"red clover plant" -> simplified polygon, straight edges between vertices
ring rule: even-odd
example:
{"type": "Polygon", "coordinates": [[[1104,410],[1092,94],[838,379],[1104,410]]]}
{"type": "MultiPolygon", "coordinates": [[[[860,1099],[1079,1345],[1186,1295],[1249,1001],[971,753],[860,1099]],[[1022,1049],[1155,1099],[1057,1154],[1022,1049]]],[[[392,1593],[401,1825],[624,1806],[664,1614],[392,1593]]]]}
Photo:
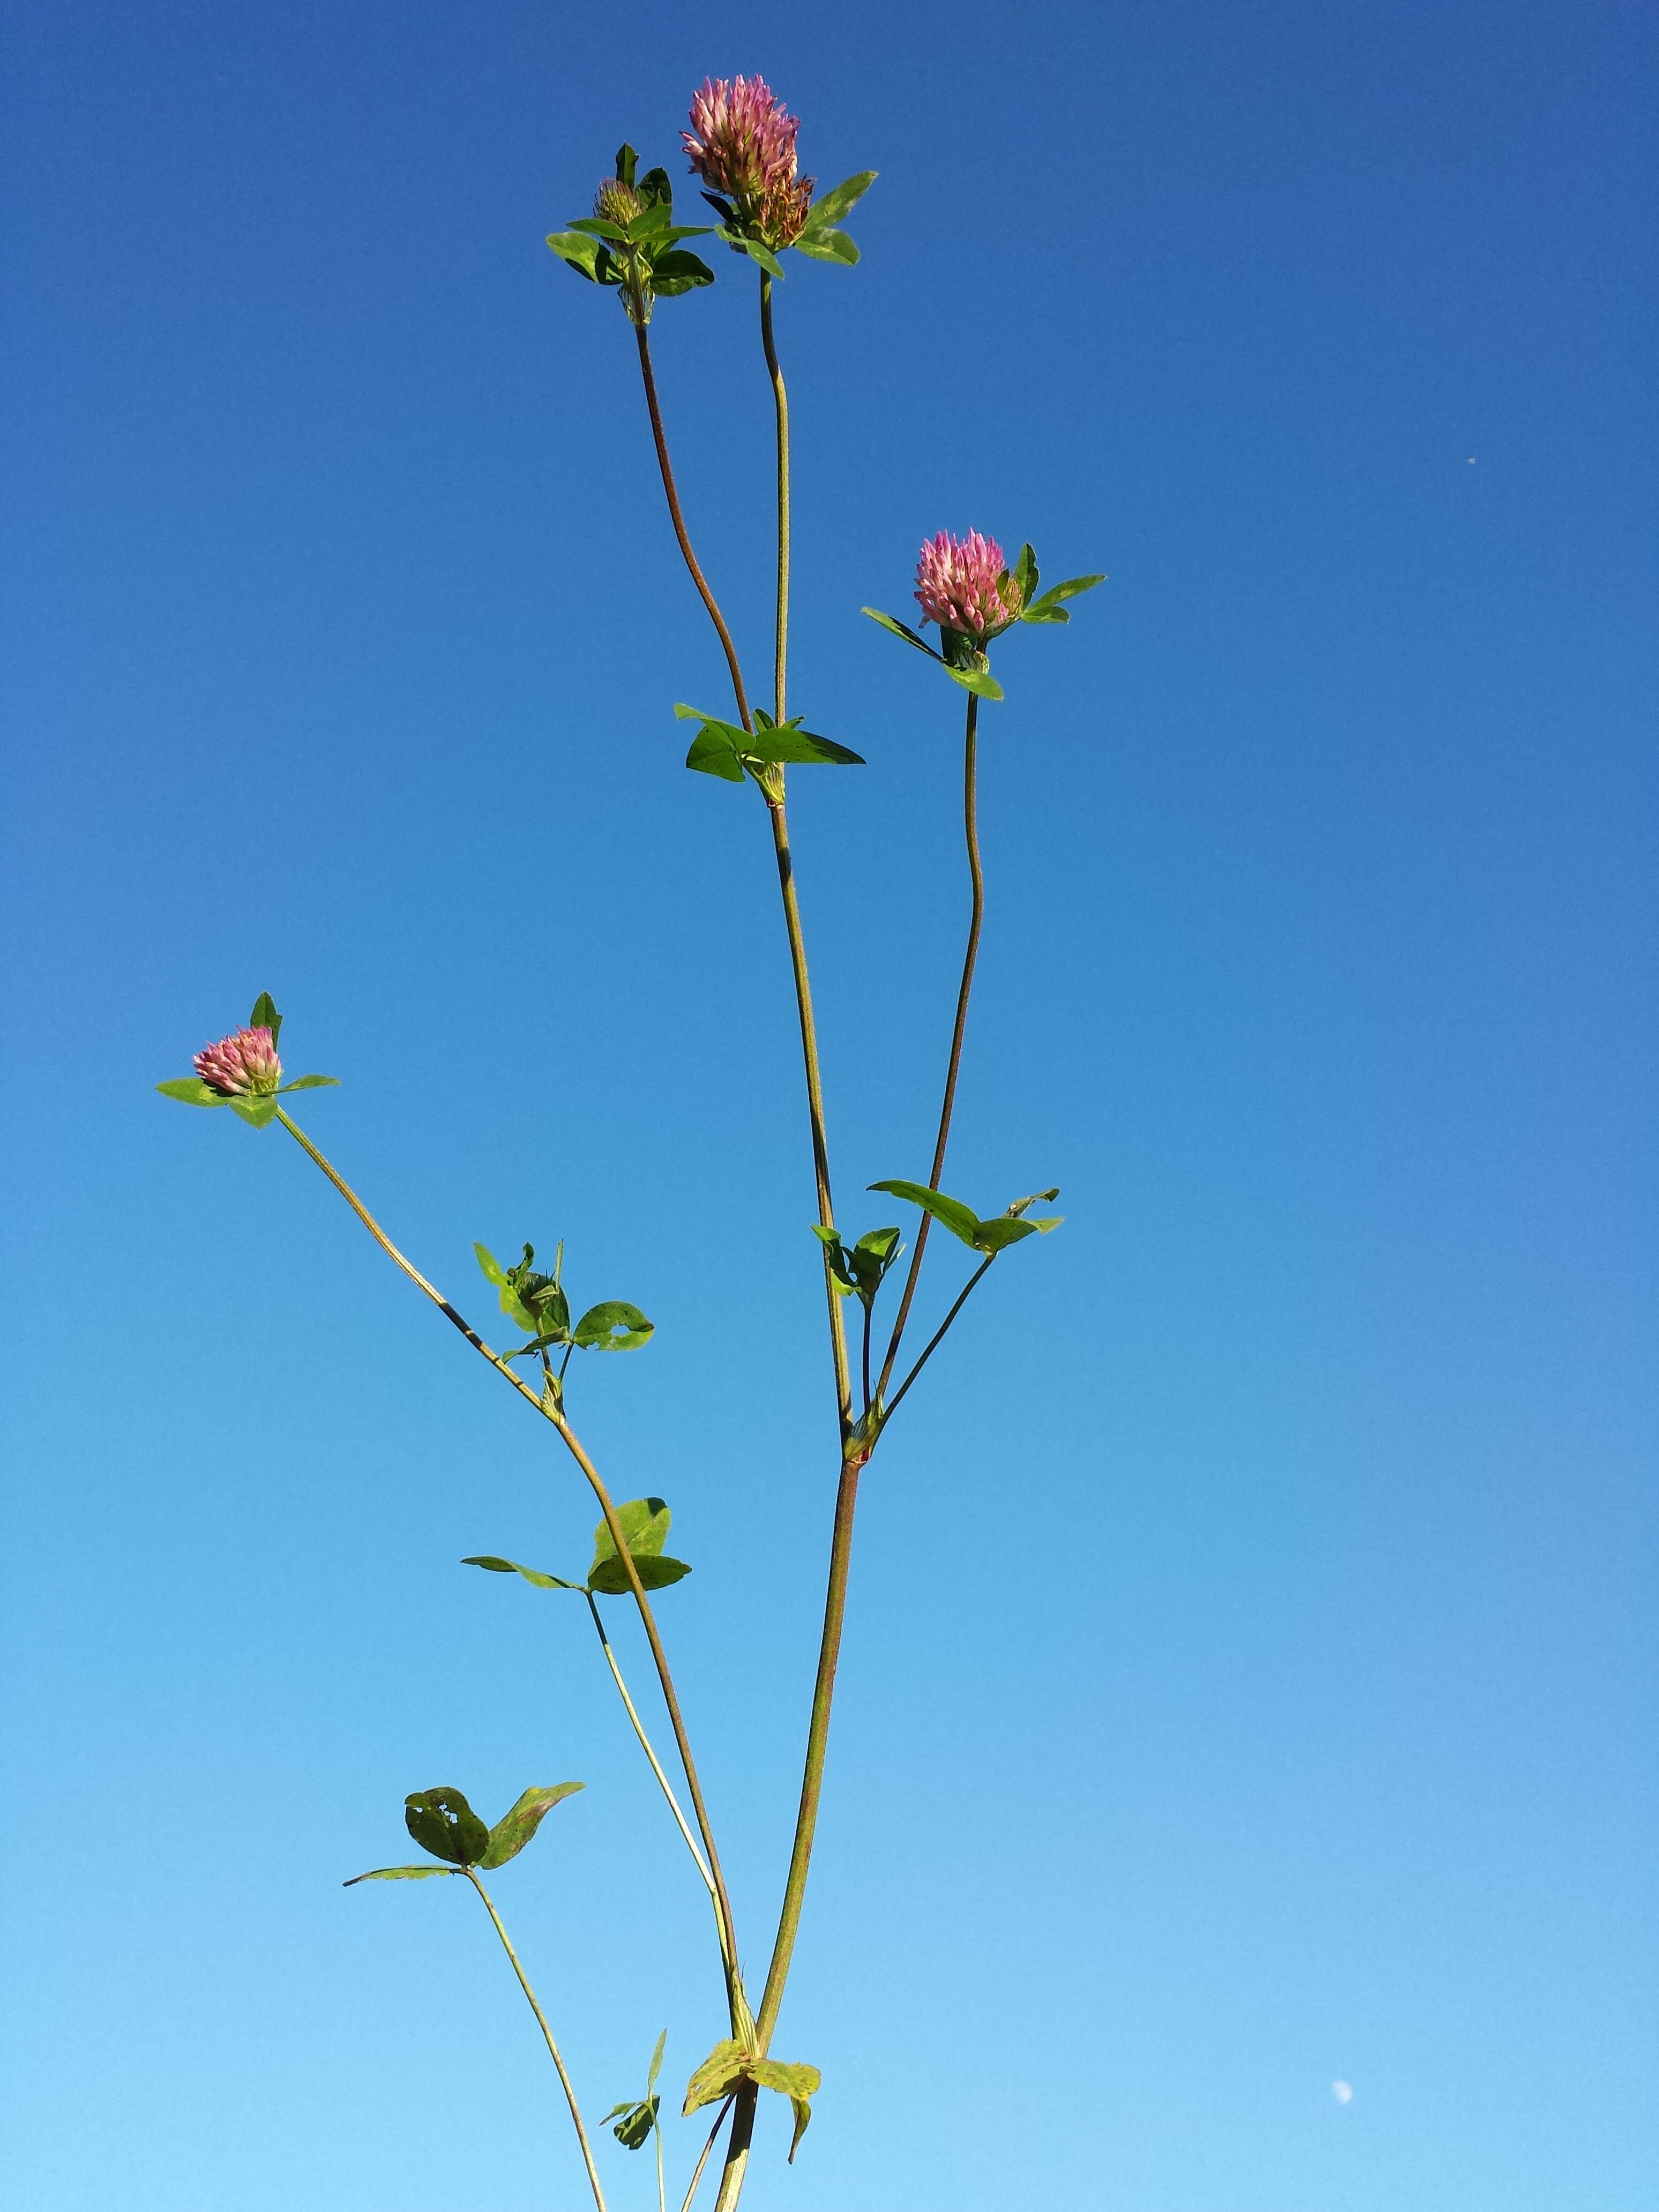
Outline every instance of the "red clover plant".
{"type": "MultiPolygon", "coordinates": [[[[1015,625],[1066,623],[1066,601],[1103,580],[1079,576],[1039,593],[1037,564],[1028,544],[1011,565],[993,538],[940,532],[920,549],[915,597],[939,644],[891,616],[866,608],[874,621],[926,654],[964,692],[963,827],[970,886],[969,921],[933,1158],[927,1180],[884,1179],[869,1187],[919,1210],[913,1249],[878,1361],[876,1310],[904,1249],[898,1226],[878,1226],[848,1242],[836,1224],[810,978],[785,809],[788,766],[861,764],[860,756],[787,714],[791,506],[788,404],[774,334],[774,294],[787,252],[851,267],[860,254],[839,223],[874,179],[864,172],[819,197],[796,164],[798,124],[761,78],[706,81],[694,98],[683,144],[717,224],[677,224],[669,177],[623,147],[586,216],[547,243],[583,279],[615,290],[634,332],[653,439],[678,550],[718,637],[732,685],[734,720],[681,704],[674,711],[698,726],[686,767],[759,792],[777,870],[800,1033],[835,1404],[836,1482],[822,1639],[808,1725],[799,1811],[779,1923],[757,2004],[746,1986],[733,1910],[652,1597],[691,1571],[665,1551],[671,1511],[653,1495],[617,1502],[576,1434],[567,1409],[568,1374],[576,1352],[633,1351],[652,1337],[652,1322],[631,1303],[605,1300],[572,1317],[560,1245],[550,1274],[537,1271],[531,1244],[511,1267],[477,1244],[476,1259],[519,1343],[495,1351],[404,1255],[281,1103],[283,1096],[335,1080],[312,1074],[283,1084],[276,1007],[262,994],[247,1024],[195,1055],[195,1075],[159,1085],[167,1096],[207,1109],[225,1106],[256,1128],[278,1121],[339,1192],[380,1245],[476,1351],[556,1432],[599,1506],[593,1561],[583,1578],[562,1577],[490,1554],[464,1564],[582,1597],[627,1717],[709,1898],[727,2030],[689,2079],[683,2112],[717,2108],[681,2204],[689,2212],[723,2130],[726,2136],[714,2212],[733,2212],[744,2186],[760,2092],[779,2093],[793,2107],[792,2160],[810,2120],[818,2069],[770,2055],[804,1902],[823,1783],[860,1478],[890,1423],[971,1295],[1009,1248],[1058,1226],[1057,1218],[1030,1211],[1059,1195],[1045,1189],[986,1217],[941,1189],[985,902],[975,811],[980,705],[1003,700],[987,649],[1015,625]],[[761,344],[775,408],[776,576],[771,709],[752,706],[736,645],[694,550],[678,496],[652,363],[648,331],[656,302],[714,283],[714,271],[683,241],[711,234],[756,265],[761,344]],[[600,1599],[630,1598],[644,1627],[690,1812],[684,1809],[621,1673],[603,1620],[600,1599]],[[974,1263],[921,1352],[895,1382],[933,1224],[966,1248],[974,1263]]],[[[463,1876],[477,1889],[544,2038],[567,2101],[596,2211],[606,2205],[589,2130],[556,2039],[480,1876],[517,1856],[555,1806],[582,1784],[530,1788],[492,1827],[449,1785],[415,1791],[405,1800],[405,1826],[426,1859],[356,1876],[355,1881],[463,1876]]],[[[641,2098],[616,2106],[604,2120],[627,2148],[654,2145],[659,2212],[667,2207],[658,2075],[664,2052],[659,2038],[641,2098]]]]}

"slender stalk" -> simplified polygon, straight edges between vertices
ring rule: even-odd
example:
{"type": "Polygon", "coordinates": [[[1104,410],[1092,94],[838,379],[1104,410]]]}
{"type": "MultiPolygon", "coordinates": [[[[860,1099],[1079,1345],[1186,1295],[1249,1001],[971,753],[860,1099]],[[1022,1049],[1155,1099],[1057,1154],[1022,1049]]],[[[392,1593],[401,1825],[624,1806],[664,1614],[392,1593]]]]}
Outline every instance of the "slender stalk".
{"type": "Polygon", "coordinates": [[[586,1592],[586,1600],[604,1656],[637,1739],[647,1757],[664,1796],[712,1899],[716,1895],[711,1874],[641,1723],[619,1668],[592,1593],[586,1592]]]}
{"type": "MultiPolygon", "coordinates": [[[[810,981],[784,804],[781,798],[768,801],[793,978],[803,1052],[817,1194],[821,1224],[833,1230],[835,1223],[820,1066],[810,981]]],[[[843,1442],[851,1428],[851,1389],[844,1316],[826,1249],[823,1272],[837,1410],[843,1442]]]]}
{"type": "Polygon", "coordinates": [[[863,1313],[861,1352],[861,1376],[863,1411],[867,1413],[872,1403],[871,1370],[872,1302],[867,1298],[862,1301],[863,1313]]]}
{"type": "Polygon", "coordinates": [[[636,1606],[652,1650],[702,1840],[714,1895],[734,2029],[737,2033],[742,1999],[734,1921],[712,1829],[679,1704],[655,1621],[609,1494],[589,1457],[560,1409],[544,1409],[588,1480],[600,1503],[611,1536],[636,1595],[636,1606]]]}
{"type": "Polygon", "coordinates": [[[752,731],[753,723],[738,654],[728,628],[694,552],[682,511],[666,442],[646,328],[637,323],[635,327],[644,387],[659,465],[675,534],[685,564],[716,631],[726,660],[742,726],[752,731]]]}
{"type": "Polygon", "coordinates": [[[787,394],[776,354],[773,325],[772,280],[763,270],[760,275],[760,322],[763,351],[773,390],[775,422],[777,499],[777,574],[775,626],[775,720],[781,723],[785,720],[790,571],[790,515],[791,500],[787,394]]]}
{"type": "Polygon", "coordinates": [[[665,2187],[663,2142],[659,2108],[653,2118],[653,2133],[654,2140],[656,2174],[659,2200],[659,2212],[666,2212],[665,2187]]]}
{"type": "Polygon", "coordinates": [[[734,2034],[738,2031],[745,2005],[737,1972],[738,1948],[731,1906],[675,1687],[649,1601],[608,1490],[555,1398],[539,1396],[524,1382],[506,1358],[494,1352],[440,1292],[401,1253],[339,1173],[279,1106],[276,1116],[340,1193],[381,1248],[489,1363],[556,1429],[592,1488],[628,1580],[646,1632],[691,1798],[714,1892],[734,2034]]]}
{"type": "Polygon", "coordinates": [[[469,1865],[462,1869],[478,1893],[489,1914],[526,2000],[540,2027],[566,2098],[598,2212],[606,2212],[605,2202],[587,2133],[582,2119],[574,2087],[549,2024],[493,1903],[474,1869],[469,1865]]]}
{"type": "MultiPolygon", "coordinates": [[[[969,1002],[984,912],[983,875],[978,840],[976,811],[976,763],[978,696],[969,693],[966,712],[963,783],[964,832],[971,886],[970,918],[929,1188],[937,1190],[940,1186],[950,1134],[969,1002]]],[[[885,1392],[900,1347],[922,1265],[933,1217],[922,1213],[902,1294],[877,1388],[878,1398],[885,1392]]]]}
{"type": "Polygon", "coordinates": [[[692,2176],[690,2186],[683,2201],[681,2212],[690,2212],[710,2154],[732,2100],[729,2095],[718,2109],[715,2119],[692,2176]]]}
{"type": "Polygon", "coordinates": [[[886,1418],[890,1419],[938,1346],[941,1342],[970,1295],[988,1270],[998,1254],[993,1253],[985,1259],[971,1277],[945,1316],[945,1319],[916,1361],[886,1409],[886,1418]]]}

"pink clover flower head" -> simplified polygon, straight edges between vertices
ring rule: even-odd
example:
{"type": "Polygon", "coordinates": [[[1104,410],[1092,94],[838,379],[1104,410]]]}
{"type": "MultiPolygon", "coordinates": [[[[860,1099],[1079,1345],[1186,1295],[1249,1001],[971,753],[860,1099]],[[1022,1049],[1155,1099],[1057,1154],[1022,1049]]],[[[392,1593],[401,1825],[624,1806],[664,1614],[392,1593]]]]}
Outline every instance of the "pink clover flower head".
{"type": "Polygon", "coordinates": [[[798,235],[807,217],[814,179],[798,177],[795,143],[799,126],[763,78],[738,76],[731,80],[706,80],[692,99],[689,128],[681,134],[691,169],[716,192],[731,198],[745,225],[770,245],[787,245],[798,235]]]}
{"type": "Polygon", "coordinates": [[[972,530],[960,540],[944,532],[923,544],[918,558],[916,597],[925,619],[937,623],[942,630],[956,631],[981,644],[1018,621],[1023,607],[1018,586],[1007,571],[1002,550],[995,540],[972,530]]]}
{"type": "Polygon", "coordinates": [[[228,1097],[268,1094],[276,1091],[283,1070],[270,1027],[242,1028],[204,1048],[194,1056],[195,1071],[202,1081],[228,1097]]]}

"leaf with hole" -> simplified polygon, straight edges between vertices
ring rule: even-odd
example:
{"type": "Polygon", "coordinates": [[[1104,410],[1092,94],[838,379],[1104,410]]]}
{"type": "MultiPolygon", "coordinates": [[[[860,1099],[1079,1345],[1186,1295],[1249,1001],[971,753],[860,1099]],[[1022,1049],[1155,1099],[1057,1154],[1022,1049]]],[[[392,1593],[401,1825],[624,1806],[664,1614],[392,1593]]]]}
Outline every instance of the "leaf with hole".
{"type": "Polygon", "coordinates": [[[554,1806],[586,1787],[580,1780],[526,1790],[510,1809],[488,1832],[488,1848],[477,1863],[485,1871],[497,1869],[518,1855],[535,1836],[543,1820],[554,1806]]]}
{"type": "Polygon", "coordinates": [[[581,1316],[571,1335],[571,1341],[580,1348],[605,1351],[627,1351],[644,1346],[654,1332],[654,1326],[637,1307],[626,1301],[605,1301],[592,1306],[581,1316]]]}
{"type": "Polygon", "coordinates": [[[489,1830],[472,1810],[464,1795],[451,1786],[441,1785],[410,1795],[405,1800],[405,1825],[413,1840],[434,1856],[459,1867],[479,1863],[489,1844],[489,1830]]]}

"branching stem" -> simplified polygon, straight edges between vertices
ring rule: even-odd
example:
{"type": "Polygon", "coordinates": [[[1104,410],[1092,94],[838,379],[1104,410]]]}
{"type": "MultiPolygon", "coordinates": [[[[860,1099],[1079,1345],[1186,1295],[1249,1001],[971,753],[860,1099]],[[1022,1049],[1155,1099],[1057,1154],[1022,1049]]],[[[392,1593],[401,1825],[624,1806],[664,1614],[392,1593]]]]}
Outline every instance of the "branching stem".
{"type": "Polygon", "coordinates": [[[721,1938],[720,1947],[734,2033],[738,2032],[744,2006],[737,1971],[738,1949],[733,1919],[708,1814],[673,1681],[649,1601],[609,1491],[556,1401],[539,1395],[523,1382],[505,1358],[493,1351],[441,1294],[401,1253],[339,1173],[280,1106],[276,1116],[337,1190],[382,1249],[495,1370],[556,1429],[592,1490],[618,1558],[622,1561],[652,1653],[663,1698],[669,1715],[714,1890],[721,1938]]]}
{"type": "Polygon", "coordinates": [[[637,1739],[647,1757],[664,1796],[712,1899],[716,1896],[712,1875],[641,1723],[616,1659],[595,1599],[591,1591],[585,1593],[593,1624],[608,1667],[637,1739]]]}

